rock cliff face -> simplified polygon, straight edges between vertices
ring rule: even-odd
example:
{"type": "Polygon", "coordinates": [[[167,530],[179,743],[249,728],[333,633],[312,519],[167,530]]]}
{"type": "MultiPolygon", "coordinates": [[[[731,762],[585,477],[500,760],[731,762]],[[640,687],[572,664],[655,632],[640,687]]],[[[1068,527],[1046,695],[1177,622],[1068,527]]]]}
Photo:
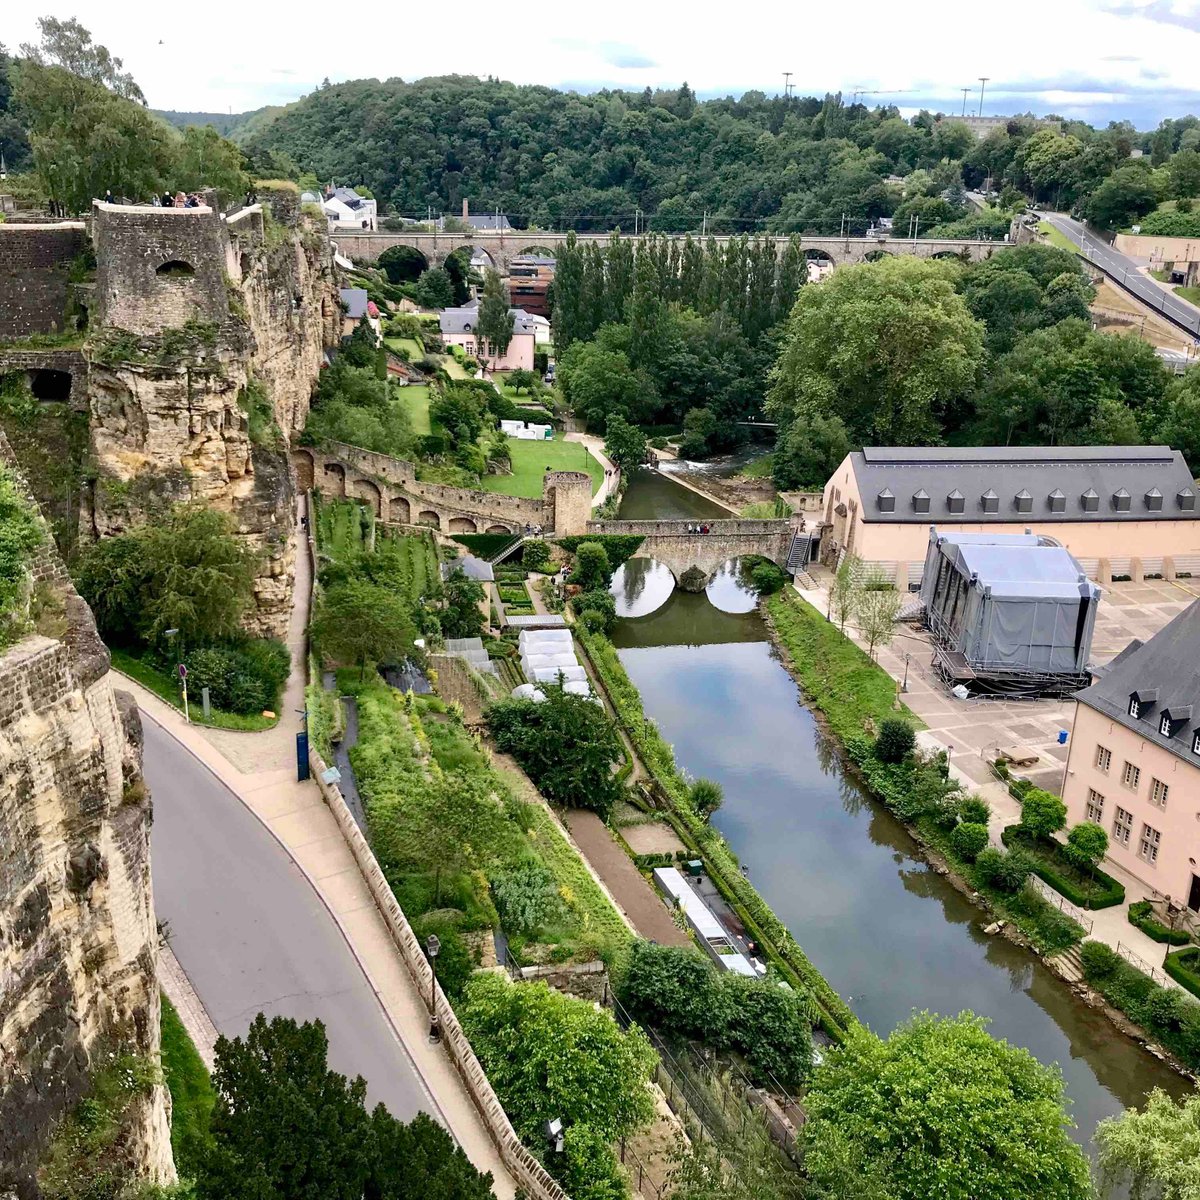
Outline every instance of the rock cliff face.
{"type": "MultiPolygon", "coordinates": [[[[159,1000],[156,970],[158,937],[152,902],[149,850],[150,803],[140,779],[141,731],[133,699],[112,690],[107,655],[86,604],[76,595],[48,537],[34,572],[47,602],[58,612],[54,637],[32,634],[0,654],[0,1194],[10,1188],[23,1197],[36,1195],[32,1171],[55,1122],[82,1096],[98,1055],[119,1046],[154,1059],[159,1048],[159,1000]]],[[[161,1084],[139,1105],[123,1142],[134,1173],[164,1183],[174,1179],[169,1130],[169,1100],[161,1084]]],[[[10,447],[0,434],[0,463],[14,465],[10,447]]]]}
{"type": "Polygon", "coordinates": [[[245,622],[252,633],[280,637],[286,632],[294,567],[288,542],[294,526],[294,484],[286,449],[307,418],[309,399],[326,347],[337,340],[340,312],[329,240],[301,217],[294,226],[280,225],[253,208],[227,222],[181,210],[155,216],[146,226],[138,209],[97,210],[94,227],[102,295],[108,297],[93,335],[88,385],[90,450],[97,478],[81,517],[83,538],[103,537],[152,519],[158,507],[189,498],[230,514],[239,533],[259,552],[261,565],[255,589],[256,607],[245,622]],[[212,277],[223,278],[222,292],[203,307],[204,320],[180,326],[181,298],[212,277]],[[154,266],[163,255],[170,256],[161,275],[154,266]],[[109,312],[124,325],[103,324],[109,312]]]}

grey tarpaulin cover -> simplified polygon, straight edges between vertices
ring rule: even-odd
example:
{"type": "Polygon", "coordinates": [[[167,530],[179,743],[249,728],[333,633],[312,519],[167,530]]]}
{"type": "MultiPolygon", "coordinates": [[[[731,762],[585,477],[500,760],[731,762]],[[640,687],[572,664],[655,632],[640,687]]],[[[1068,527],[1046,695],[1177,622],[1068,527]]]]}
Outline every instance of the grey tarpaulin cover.
{"type": "Polygon", "coordinates": [[[991,670],[1078,675],[1086,670],[1101,589],[1087,579],[1076,559],[1065,549],[1037,535],[940,533],[932,526],[920,590],[930,628],[943,647],[962,656],[966,665],[981,674],[991,670]]]}

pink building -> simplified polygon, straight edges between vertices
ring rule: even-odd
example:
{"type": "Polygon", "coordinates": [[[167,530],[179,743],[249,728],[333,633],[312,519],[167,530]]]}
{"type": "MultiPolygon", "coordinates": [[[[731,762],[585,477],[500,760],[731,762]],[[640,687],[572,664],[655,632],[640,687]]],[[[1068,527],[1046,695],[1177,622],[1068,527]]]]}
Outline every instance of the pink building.
{"type": "Polygon", "coordinates": [[[1086,820],[1100,824],[1109,835],[1109,859],[1151,889],[1200,913],[1200,601],[1195,602],[1146,643],[1135,640],[1098,674],[1092,685],[1078,693],[1063,792],[1070,824],[1086,820]]]}
{"type": "Polygon", "coordinates": [[[439,317],[441,335],[444,345],[460,345],[471,356],[477,359],[489,372],[533,369],[537,322],[523,310],[514,308],[509,310],[513,318],[513,336],[504,355],[493,354],[489,346],[478,338],[476,331],[478,323],[479,307],[476,301],[461,308],[449,308],[442,311],[439,317]]]}

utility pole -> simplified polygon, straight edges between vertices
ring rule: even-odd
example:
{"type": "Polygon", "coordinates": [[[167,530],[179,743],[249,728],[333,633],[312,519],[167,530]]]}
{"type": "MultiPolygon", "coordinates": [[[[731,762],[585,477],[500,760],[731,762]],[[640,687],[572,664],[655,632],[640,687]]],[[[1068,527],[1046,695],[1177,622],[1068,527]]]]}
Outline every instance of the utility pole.
{"type": "Polygon", "coordinates": [[[966,87],[961,89],[963,95],[962,112],[961,116],[965,117],[965,111],[967,96],[970,89],[966,87]]]}
{"type": "Polygon", "coordinates": [[[788,71],[783,71],[785,89],[784,87],[785,100],[790,99],[790,93],[792,86],[789,80],[794,72],[788,71]]]}
{"type": "Polygon", "coordinates": [[[981,84],[979,111],[978,115],[982,117],[985,86],[990,77],[978,77],[981,84]]]}

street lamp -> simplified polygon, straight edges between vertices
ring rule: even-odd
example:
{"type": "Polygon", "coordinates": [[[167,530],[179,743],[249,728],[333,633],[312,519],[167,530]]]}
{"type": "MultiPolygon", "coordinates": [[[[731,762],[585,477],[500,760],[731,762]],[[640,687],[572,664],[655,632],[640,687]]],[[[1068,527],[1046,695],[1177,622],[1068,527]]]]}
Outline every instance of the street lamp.
{"type": "Polygon", "coordinates": [[[439,1044],[441,1040],[440,1020],[436,1011],[436,976],[435,969],[436,959],[440,950],[440,940],[436,934],[429,934],[426,943],[426,951],[429,959],[431,971],[430,1016],[429,1040],[431,1044],[439,1044]]]}
{"type": "Polygon", "coordinates": [[[545,1122],[544,1131],[549,1151],[556,1153],[563,1153],[565,1146],[564,1127],[562,1119],[556,1117],[545,1122]]]}
{"type": "Polygon", "coordinates": [[[902,693],[908,693],[907,679],[910,656],[907,652],[905,655],[904,674],[901,689],[902,693]]]}

